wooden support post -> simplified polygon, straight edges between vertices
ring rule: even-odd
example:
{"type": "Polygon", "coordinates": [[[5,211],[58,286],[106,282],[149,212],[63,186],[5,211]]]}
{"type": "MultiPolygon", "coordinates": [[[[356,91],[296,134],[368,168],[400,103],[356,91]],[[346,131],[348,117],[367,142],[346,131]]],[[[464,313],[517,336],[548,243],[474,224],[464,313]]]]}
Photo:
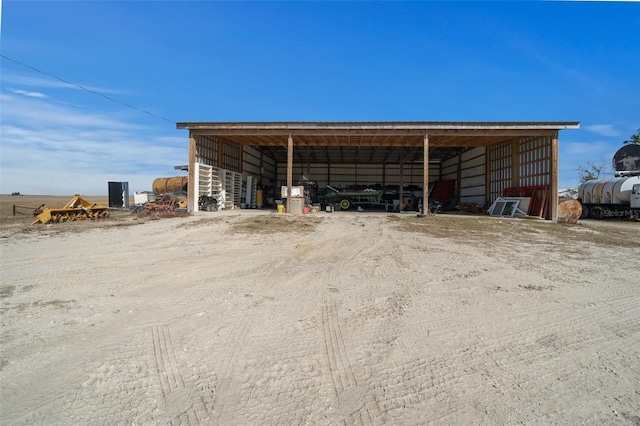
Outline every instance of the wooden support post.
{"type": "Polygon", "coordinates": [[[518,152],[519,148],[522,138],[513,141],[511,145],[511,186],[514,187],[520,186],[519,181],[518,152]]]}
{"type": "Polygon", "coordinates": [[[422,214],[425,215],[429,210],[429,147],[429,141],[428,134],[425,134],[424,139],[424,152],[423,175],[423,199],[422,214]]]}
{"type": "Polygon", "coordinates": [[[289,213],[291,212],[291,199],[292,191],[293,169],[293,141],[291,132],[288,137],[287,163],[287,197],[286,212],[289,213]]]}
{"type": "Polygon", "coordinates": [[[263,182],[264,168],[264,153],[262,148],[261,146],[259,151],[260,153],[259,166],[260,170],[259,177],[259,182],[262,186],[263,182]]]}
{"type": "Polygon", "coordinates": [[[399,209],[401,212],[403,208],[404,196],[404,147],[401,147],[400,156],[400,171],[399,194],[399,209]]]}
{"type": "Polygon", "coordinates": [[[492,170],[491,169],[491,152],[492,154],[491,146],[486,146],[485,149],[485,193],[484,195],[485,199],[485,203],[492,199],[491,189],[492,185],[491,174],[492,170]]]}
{"type": "Polygon", "coordinates": [[[383,187],[386,186],[386,163],[383,163],[382,166],[382,183],[383,187]]]}
{"type": "Polygon", "coordinates": [[[549,201],[549,209],[548,209],[550,220],[557,223],[558,217],[558,179],[559,171],[558,173],[559,153],[558,132],[556,131],[551,137],[551,146],[550,153],[551,151],[550,166],[550,181],[548,203],[549,201]]]}
{"type": "Polygon", "coordinates": [[[198,190],[199,189],[195,188],[196,178],[195,171],[196,173],[196,139],[194,135],[190,132],[189,138],[188,157],[188,181],[189,183],[187,188],[188,206],[188,212],[192,213],[198,210],[198,200],[197,198],[198,190]]]}
{"type": "MultiPolygon", "coordinates": [[[[458,157],[456,180],[454,191],[454,196],[457,197],[458,201],[460,201],[462,181],[462,154],[459,154],[458,157]]],[[[442,173],[442,165],[440,165],[440,172],[442,173]]],[[[442,179],[442,175],[440,177],[441,181],[442,179]]]]}
{"type": "Polygon", "coordinates": [[[221,168],[225,168],[224,161],[224,148],[226,144],[225,143],[221,138],[218,142],[218,152],[217,167],[221,168]]]}

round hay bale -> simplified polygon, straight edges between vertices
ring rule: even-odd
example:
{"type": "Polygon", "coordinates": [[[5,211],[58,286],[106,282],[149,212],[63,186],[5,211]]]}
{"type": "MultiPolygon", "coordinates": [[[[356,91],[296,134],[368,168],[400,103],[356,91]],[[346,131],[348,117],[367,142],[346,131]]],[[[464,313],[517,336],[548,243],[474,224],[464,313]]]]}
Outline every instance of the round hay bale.
{"type": "Polygon", "coordinates": [[[573,199],[560,200],[558,207],[558,222],[563,223],[576,224],[582,213],[582,205],[577,200],[573,199]]]}

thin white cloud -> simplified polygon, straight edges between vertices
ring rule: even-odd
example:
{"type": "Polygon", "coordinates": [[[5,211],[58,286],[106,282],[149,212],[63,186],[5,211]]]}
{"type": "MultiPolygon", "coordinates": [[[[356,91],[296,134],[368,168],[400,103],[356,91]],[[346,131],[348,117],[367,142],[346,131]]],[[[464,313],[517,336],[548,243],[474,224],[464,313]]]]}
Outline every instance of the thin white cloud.
{"type": "Polygon", "coordinates": [[[7,89],[10,91],[16,94],[17,94],[29,97],[40,98],[45,98],[49,97],[45,94],[40,92],[29,91],[18,89],[7,89]]]}
{"type": "Polygon", "coordinates": [[[592,142],[563,142],[561,149],[563,154],[571,156],[572,159],[591,158],[599,156],[604,154],[608,154],[611,148],[611,144],[603,141],[594,141],[592,142]]]}
{"type": "Polygon", "coordinates": [[[3,106],[1,128],[0,193],[19,192],[25,194],[82,194],[105,195],[108,181],[129,181],[131,191],[149,190],[154,178],[177,175],[172,166],[187,163],[186,134],[183,138],[176,129],[163,124],[157,126],[136,124],[137,117],[127,111],[116,114],[96,113],[53,103],[47,99],[6,94],[0,94],[3,106]]]}
{"type": "MultiPolygon", "coordinates": [[[[17,86],[24,86],[38,88],[65,89],[82,90],[81,88],[52,77],[28,75],[28,74],[5,72],[2,73],[1,79],[4,85],[11,84],[17,86]]],[[[122,94],[126,92],[110,88],[101,87],[74,81],[73,83],[77,84],[85,88],[98,93],[107,94],[122,94]]],[[[62,79],[64,76],[60,76],[62,79]]]]}
{"type": "Polygon", "coordinates": [[[584,129],[590,132],[595,133],[601,136],[610,137],[617,137],[621,135],[619,131],[615,129],[613,125],[609,124],[597,124],[593,125],[588,125],[584,126],[584,129]]]}
{"type": "Polygon", "coordinates": [[[9,193],[18,191],[24,194],[71,194],[75,193],[96,194],[106,194],[108,181],[128,181],[132,191],[148,190],[154,178],[174,175],[173,165],[186,162],[186,143],[168,146],[156,141],[157,136],[153,135],[151,131],[143,135],[132,132],[109,132],[87,129],[78,133],[62,129],[51,129],[44,131],[2,126],[2,172],[1,193],[9,193]]]}
{"type": "Polygon", "coordinates": [[[141,126],[129,123],[107,116],[95,113],[90,113],[80,108],[75,108],[60,105],[40,99],[13,96],[6,94],[0,94],[0,101],[3,105],[2,118],[4,123],[12,123],[16,125],[23,125],[30,128],[53,126],[58,127],[90,127],[110,129],[140,129],[141,126]]]}

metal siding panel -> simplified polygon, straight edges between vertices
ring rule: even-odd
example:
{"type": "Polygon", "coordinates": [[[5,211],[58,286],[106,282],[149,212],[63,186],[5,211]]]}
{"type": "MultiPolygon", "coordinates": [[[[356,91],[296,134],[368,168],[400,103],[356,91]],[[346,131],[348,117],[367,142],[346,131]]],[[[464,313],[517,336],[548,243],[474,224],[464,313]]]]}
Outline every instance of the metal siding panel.
{"type": "Polygon", "coordinates": [[[484,156],[479,156],[481,157],[476,157],[466,160],[461,163],[462,168],[473,167],[481,165],[484,166],[486,163],[486,157],[484,156]]]}
{"type": "Polygon", "coordinates": [[[463,169],[461,171],[461,177],[463,178],[471,176],[480,176],[484,177],[486,173],[485,166],[483,165],[477,165],[479,166],[463,169]]]}
{"type": "Polygon", "coordinates": [[[458,158],[457,156],[450,159],[448,159],[442,162],[442,166],[443,168],[450,167],[456,167],[458,163],[458,158]]]}
{"type": "Polygon", "coordinates": [[[477,147],[467,151],[466,151],[461,154],[461,158],[462,162],[471,161],[476,158],[485,158],[486,156],[486,148],[484,147],[477,147]]]}
{"type": "Polygon", "coordinates": [[[458,169],[457,165],[453,166],[447,167],[443,167],[442,170],[442,174],[445,174],[456,173],[458,169]]]}
{"type": "Polygon", "coordinates": [[[386,175],[387,179],[391,177],[399,177],[400,175],[400,170],[399,165],[387,165],[386,168],[386,175]]]}
{"type": "Polygon", "coordinates": [[[477,196],[468,196],[460,197],[460,201],[462,202],[471,203],[475,203],[481,205],[485,205],[486,203],[484,195],[479,195],[477,196]]]}
{"type": "Polygon", "coordinates": [[[254,165],[245,163],[243,166],[243,172],[246,173],[253,175],[259,175],[261,171],[259,166],[254,165]]]}
{"type": "Polygon", "coordinates": [[[525,186],[539,185],[548,184],[550,171],[550,138],[545,137],[522,139],[519,144],[519,151],[518,160],[519,164],[518,171],[519,176],[518,185],[525,186]]]}
{"type": "Polygon", "coordinates": [[[484,198],[485,189],[484,185],[479,185],[477,186],[469,186],[461,188],[461,197],[478,196],[483,196],[484,198]]]}
{"type": "Polygon", "coordinates": [[[445,180],[456,180],[457,178],[457,171],[454,172],[445,174],[443,172],[442,179],[445,180]]]}
{"type": "Polygon", "coordinates": [[[251,164],[255,165],[259,167],[260,163],[260,152],[254,148],[250,146],[243,146],[243,163],[247,164],[251,164]]]}
{"type": "Polygon", "coordinates": [[[472,186],[484,185],[485,183],[485,176],[483,175],[477,175],[475,176],[469,176],[461,179],[461,187],[472,186]]]}

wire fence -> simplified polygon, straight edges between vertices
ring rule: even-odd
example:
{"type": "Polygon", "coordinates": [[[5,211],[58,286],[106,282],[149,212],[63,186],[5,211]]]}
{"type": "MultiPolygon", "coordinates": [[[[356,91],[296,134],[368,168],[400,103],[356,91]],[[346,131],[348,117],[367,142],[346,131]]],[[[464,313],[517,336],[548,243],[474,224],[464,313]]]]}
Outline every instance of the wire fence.
{"type": "Polygon", "coordinates": [[[34,211],[38,208],[31,206],[32,207],[20,206],[14,204],[13,206],[12,213],[13,211],[13,216],[20,215],[34,215],[34,211]]]}

